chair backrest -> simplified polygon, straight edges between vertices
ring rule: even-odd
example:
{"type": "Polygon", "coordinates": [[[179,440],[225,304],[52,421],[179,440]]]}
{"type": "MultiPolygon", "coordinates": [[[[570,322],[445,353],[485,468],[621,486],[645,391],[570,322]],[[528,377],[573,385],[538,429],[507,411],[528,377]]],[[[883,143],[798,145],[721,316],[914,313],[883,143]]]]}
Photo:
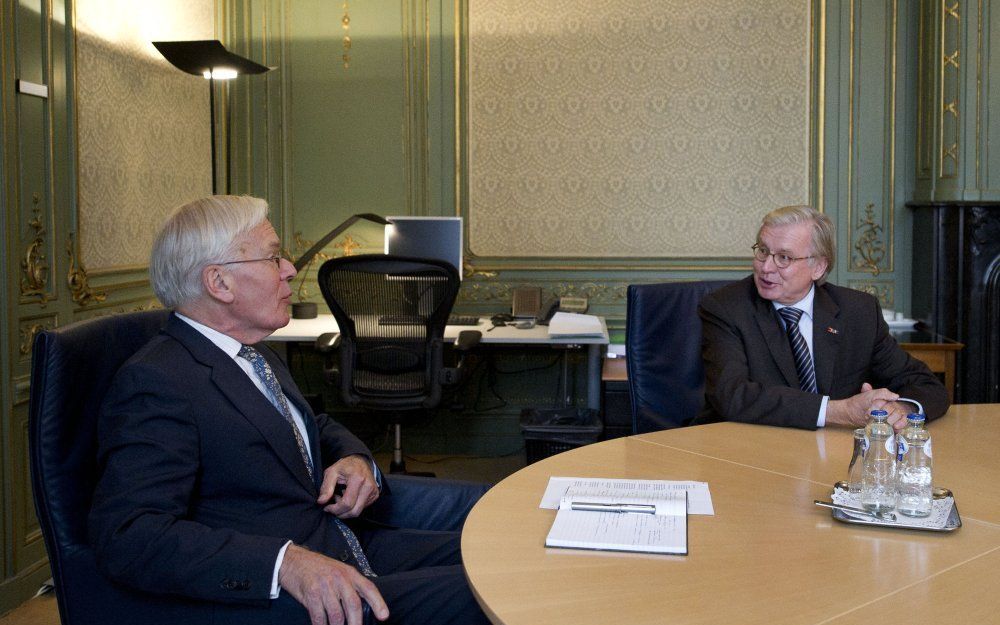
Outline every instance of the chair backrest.
{"type": "Polygon", "coordinates": [[[342,397],[348,405],[390,411],[428,408],[438,405],[441,396],[443,357],[443,333],[460,285],[457,269],[445,261],[385,255],[362,255],[337,258],[326,261],[319,270],[320,289],[340,328],[340,384],[342,397]]]}
{"type": "Polygon", "coordinates": [[[725,285],[728,281],[702,281],[636,285],[630,285],[627,291],[626,358],[634,433],[662,430],[687,425],[700,411],[704,402],[704,372],[701,355],[701,324],[698,314],[699,303],[706,294],[725,285]]]}
{"type": "Polygon", "coordinates": [[[168,599],[145,596],[117,587],[99,574],[87,535],[87,519],[97,478],[97,422],[100,405],[117,370],[166,323],[169,311],[157,310],[97,318],[38,333],[33,346],[29,414],[29,451],[35,508],[49,557],[61,619],[64,625],[111,623],[168,623],[189,614],[187,607],[168,599]]]}

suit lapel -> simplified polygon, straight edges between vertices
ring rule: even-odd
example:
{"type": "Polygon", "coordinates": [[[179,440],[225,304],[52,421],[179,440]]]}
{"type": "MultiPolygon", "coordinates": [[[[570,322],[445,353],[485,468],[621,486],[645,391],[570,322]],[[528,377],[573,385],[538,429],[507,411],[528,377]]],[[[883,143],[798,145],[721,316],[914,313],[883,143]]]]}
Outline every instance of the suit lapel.
{"type": "Polygon", "coordinates": [[[788,386],[799,388],[798,376],[793,356],[787,335],[784,330],[771,302],[762,298],[757,294],[756,287],[752,285],[755,309],[754,314],[759,328],[763,336],[766,347],[788,386]]]}
{"type": "MultiPolygon", "coordinates": [[[[221,350],[199,332],[172,314],[164,331],[183,344],[196,360],[212,369],[211,379],[218,389],[244,418],[254,426],[273,449],[280,460],[303,486],[311,492],[317,491],[314,482],[310,479],[290,426],[285,419],[263,395],[239,366],[221,350]]],[[[311,443],[316,437],[314,425],[310,437],[311,443]]],[[[276,368],[279,372],[284,370],[284,366],[276,368]]],[[[282,386],[287,387],[283,380],[282,386]]]]}
{"type": "Polygon", "coordinates": [[[842,330],[839,319],[839,307],[829,295],[826,289],[818,286],[815,291],[814,306],[813,334],[814,362],[817,380],[817,388],[820,394],[829,394],[832,388],[835,364],[839,354],[842,330]]]}

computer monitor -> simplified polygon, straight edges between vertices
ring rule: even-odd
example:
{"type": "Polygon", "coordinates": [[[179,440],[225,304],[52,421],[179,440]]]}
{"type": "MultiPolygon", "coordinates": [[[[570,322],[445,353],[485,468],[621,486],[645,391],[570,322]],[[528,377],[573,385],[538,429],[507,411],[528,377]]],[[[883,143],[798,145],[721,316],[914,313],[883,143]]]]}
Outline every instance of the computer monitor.
{"type": "Polygon", "coordinates": [[[443,260],[455,266],[461,278],[463,256],[462,217],[423,217],[405,216],[393,217],[385,218],[392,223],[385,226],[385,253],[396,255],[443,260]]]}

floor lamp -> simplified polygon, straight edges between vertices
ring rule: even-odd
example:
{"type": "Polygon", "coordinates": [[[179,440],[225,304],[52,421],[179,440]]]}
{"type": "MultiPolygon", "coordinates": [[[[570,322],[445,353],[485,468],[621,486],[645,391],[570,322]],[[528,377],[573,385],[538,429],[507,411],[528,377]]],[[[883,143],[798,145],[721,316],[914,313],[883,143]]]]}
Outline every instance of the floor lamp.
{"type": "Polygon", "coordinates": [[[209,80],[212,172],[212,193],[217,194],[215,112],[215,81],[232,79],[241,74],[259,74],[275,69],[260,64],[228,51],[219,40],[194,40],[190,41],[170,41],[152,42],[157,50],[173,65],[186,73],[202,76],[209,80]]]}

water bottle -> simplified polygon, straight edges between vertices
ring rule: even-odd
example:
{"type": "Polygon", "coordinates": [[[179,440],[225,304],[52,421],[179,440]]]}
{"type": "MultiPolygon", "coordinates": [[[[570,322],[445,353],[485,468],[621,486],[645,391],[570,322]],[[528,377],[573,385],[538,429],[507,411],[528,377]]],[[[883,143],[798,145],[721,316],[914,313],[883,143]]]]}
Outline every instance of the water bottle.
{"type": "Polygon", "coordinates": [[[862,482],[864,459],[867,449],[867,439],[865,435],[865,428],[858,428],[854,430],[854,447],[848,470],[848,485],[849,492],[855,495],[860,495],[862,482]]]}
{"type": "Polygon", "coordinates": [[[932,507],[932,453],[931,440],[928,432],[925,428],[925,416],[921,414],[910,414],[907,418],[907,425],[898,437],[897,465],[898,485],[897,508],[900,513],[913,517],[925,517],[930,514],[932,507]]]}
{"type": "Polygon", "coordinates": [[[888,414],[885,410],[876,410],[870,411],[870,420],[865,431],[867,442],[867,451],[864,458],[861,493],[861,503],[863,508],[872,512],[885,512],[894,509],[896,501],[896,460],[897,450],[893,428],[887,422],[888,414]]]}

